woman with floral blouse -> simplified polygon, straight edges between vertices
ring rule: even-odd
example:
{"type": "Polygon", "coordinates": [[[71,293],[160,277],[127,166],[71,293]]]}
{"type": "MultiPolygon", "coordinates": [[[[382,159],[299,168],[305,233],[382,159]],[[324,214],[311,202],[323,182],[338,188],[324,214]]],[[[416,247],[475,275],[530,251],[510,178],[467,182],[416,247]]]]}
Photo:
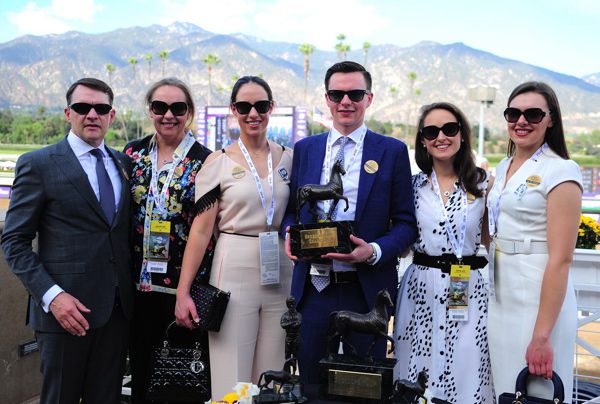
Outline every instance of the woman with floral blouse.
{"type": "MultiPolygon", "coordinates": [[[[197,142],[187,128],[195,115],[195,108],[191,93],[186,84],[175,78],[165,78],[152,85],[144,98],[157,133],[127,144],[124,152],[132,158],[132,172],[130,181],[132,198],[132,254],[134,266],[133,274],[136,286],[135,313],[133,323],[130,356],[132,372],[132,403],[145,403],[152,347],[161,342],[167,325],[174,320],[175,294],[178,285],[183,256],[192,222],[195,216],[195,178],[210,150],[197,142]]],[[[214,242],[210,242],[197,276],[209,277],[214,242]]],[[[197,332],[179,333],[180,338],[200,338],[206,348],[206,337],[197,332]]]]}

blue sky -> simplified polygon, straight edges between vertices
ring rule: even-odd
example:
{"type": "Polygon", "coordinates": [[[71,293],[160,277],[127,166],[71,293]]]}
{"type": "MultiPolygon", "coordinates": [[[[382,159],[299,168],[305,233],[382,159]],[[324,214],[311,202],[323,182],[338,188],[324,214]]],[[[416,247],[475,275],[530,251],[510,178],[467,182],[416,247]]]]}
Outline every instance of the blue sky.
{"type": "Polygon", "coordinates": [[[422,0],[418,1],[394,0],[102,0],[0,0],[0,44],[25,34],[41,35],[75,30],[90,33],[97,33],[136,25],[167,24],[177,21],[188,21],[212,32],[225,34],[240,32],[266,39],[300,43],[307,42],[326,50],[333,50],[337,34],[344,33],[352,49],[359,49],[366,40],[373,45],[389,43],[407,47],[425,39],[443,43],[462,42],[472,47],[563,73],[578,76],[600,72],[600,0],[422,0]]]}

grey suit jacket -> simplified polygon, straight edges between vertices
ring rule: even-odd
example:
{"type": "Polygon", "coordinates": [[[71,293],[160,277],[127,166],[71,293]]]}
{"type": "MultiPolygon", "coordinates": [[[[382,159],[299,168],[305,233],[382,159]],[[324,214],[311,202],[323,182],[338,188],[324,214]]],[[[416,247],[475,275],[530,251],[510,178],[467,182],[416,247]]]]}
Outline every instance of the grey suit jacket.
{"type": "Polygon", "coordinates": [[[46,313],[41,306],[42,295],[53,285],[57,284],[89,308],[91,312],[84,315],[92,328],[100,327],[108,321],[114,306],[116,289],[118,292],[125,317],[131,318],[133,310],[133,287],[129,246],[129,226],[130,194],[126,173],[130,172],[128,157],[112,149],[108,149],[121,175],[122,191],[118,209],[112,224],[107,221],[86,175],[65,137],[61,142],[21,156],[17,163],[10,204],[1,241],[5,257],[12,271],[18,276],[29,292],[28,324],[35,330],[50,332],[64,331],[51,313],[46,313]],[[32,240],[38,235],[38,253],[32,251],[32,240]]]}

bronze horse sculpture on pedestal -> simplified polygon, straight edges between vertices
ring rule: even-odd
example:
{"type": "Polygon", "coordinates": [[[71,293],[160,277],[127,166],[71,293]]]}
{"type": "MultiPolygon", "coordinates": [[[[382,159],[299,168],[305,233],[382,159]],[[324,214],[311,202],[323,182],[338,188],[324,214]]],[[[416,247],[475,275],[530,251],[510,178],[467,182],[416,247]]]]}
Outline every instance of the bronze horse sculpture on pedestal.
{"type": "Polygon", "coordinates": [[[338,159],[334,164],[332,168],[329,182],[325,185],[313,184],[306,184],[299,188],[297,192],[297,207],[296,221],[300,224],[299,213],[303,206],[308,202],[309,204],[309,212],[316,217],[318,213],[316,209],[316,201],[333,200],[330,211],[326,213],[326,220],[330,221],[332,214],[335,210],[340,199],[345,201],[346,205],[344,211],[348,211],[349,205],[348,199],[343,194],[343,186],[341,176],[347,174],[342,164],[338,159]]]}
{"type": "Polygon", "coordinates": [[[393,338],[388,335],[388,318],[387,307],[394,307],[388,290],[382,290],[377,293],[373,309],[369,313],[361,314],[349,311],[335,311],[331,313],[329,318],[330,328],[330,333],[328,347],[328,353],[331,357],[330,346],[333,339],[339,337],[341,341],[351,349],[353,354],[357,354],[355,347],[347,342],[348,335],[352,332],[374,335],[373,340],[368,349],[367,356],[371,358],[371,352],[375,344],[378,337],[382,337],[391,342],[391,347],[388,353],[392,353],[395,348],[393,338]]]}
{"type": "Polygon", "coordinates": [[[261,391],[269,386],[273,382],[279,383],[279,390],[285,385],[290,386],[290,390],[292,390],[294,386],[300,382],[299,376],[294,374],[290,373],[289,369],[295,368],[297,359],[292,357],[287,359],[286,360],[281,371],[273,370],[268,370],[262,373],[259,377],[258,387],[261,391]]]}

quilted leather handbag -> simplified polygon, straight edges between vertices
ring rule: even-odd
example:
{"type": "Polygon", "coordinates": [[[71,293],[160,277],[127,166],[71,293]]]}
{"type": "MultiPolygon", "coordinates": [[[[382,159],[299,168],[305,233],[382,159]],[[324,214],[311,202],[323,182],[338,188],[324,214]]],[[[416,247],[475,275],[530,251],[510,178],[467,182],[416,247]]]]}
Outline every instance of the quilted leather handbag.
{"type": "Polygon", "coordinates": [[[194,324],[203,330],[208,331],[213,331],[218,332],[220,328],[230,297],[230,292],[225,292],[209,284],[203,283],[195,278],[190,289],[190,294],[195,305],[199,318],[199,322],[194,324]]]}
{"type": "Polygon", "coordinates": [[[210,380],[210,371],[208,357],[208,352],[200,348],[200,343],[196,342],[194,347],[172,347],[169,337],[169,330],[175,324],[175,320],[167,326],[162,346],[153,347],[149,382],[146,396],[147,400],[185,402],[204,402],[210,399],[211,395],[210,380]]]}
{"type": "Polygon", "coordinates": [[[554,388],[553,399],[546,399],[530,396],[527,394],[526,382],[530,375],[528,367],[523,368],[517,377],[515,389],[515,393],[503,393],[499,396],[499,400],[498,404],[564,404],[564,388],[563,383],[557,373],[553,372],[552,381],[554,388]]]}

